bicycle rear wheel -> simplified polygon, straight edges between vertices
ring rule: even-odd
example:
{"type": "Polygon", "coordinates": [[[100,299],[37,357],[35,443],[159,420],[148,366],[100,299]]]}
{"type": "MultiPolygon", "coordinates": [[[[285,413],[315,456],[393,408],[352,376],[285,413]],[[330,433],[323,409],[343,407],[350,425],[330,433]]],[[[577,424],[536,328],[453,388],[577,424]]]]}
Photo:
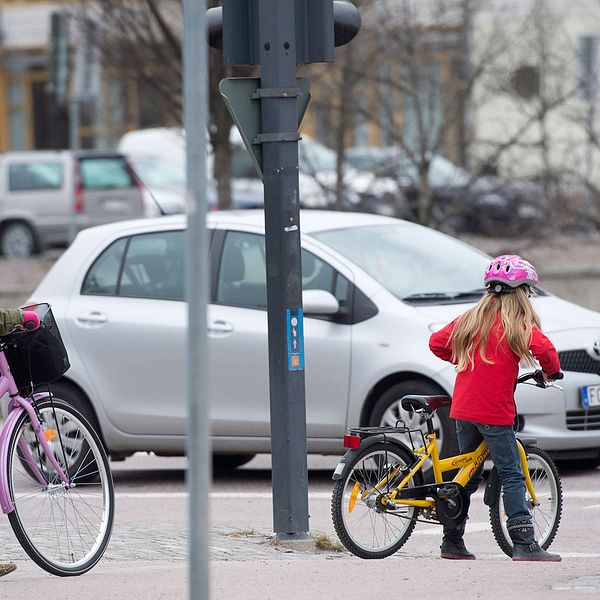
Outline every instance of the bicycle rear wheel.
{"type": "Polygon", "coordinates": [[[99,437],[82,415],[66,403],[56,400],[43,399],[37,403],[45,436],[58,463],[68,476],[69,485],[64,484],[37,441],[29,416],[25,412],[18,420],[10,438],[7,477],[14,509],[8,516],[15,535],[25,551],[35,563],[50,573],[61,576],[81,575],[91,569],[103,555],[111,535],[114,513],[114,487],[107,457],[99,437]],[[74,458],[72,449],[86,447],[85,456],[74,458]],[[38,481],[39,476],[44,482],[38,481]]]}
{"type": "MultiPolygon", "coordinates": [[[[525,447],[530,475],[537,501],[534,505],[530,495],[526,490],[526,500],[528,504],[534,526],[535,538],[543,549],[547,549],[555,538],[561,519],[563,500],[562,488],[557,468],[551,458],[542,450],[536,447],[525,447]]],[[[489,507],[489,512],[492,531],[499,546],[505,554],[512,557],[512,549],[513,545],[506,526],[506,516],[501,499],[503,486],[499,485],[496,496],[489,507]]]]}
{"type": "MultiPolygon", "coordinates": [[[[387,506],[382,502],[404,477],[400,471],[414,462],[414,455],[406,449],[396,444],[382,442],[374,444],[359,452],[346,468],[344,476],[335,483],[332,498],[331,510],[334,527],[339,538],[346,548],[358,557],[368,559],[379,559],[392,555],[408,540],[415,526],[419,511],[417,507],[393,505],[387,506]],[[376,491],[374,487],[380,482],[385,482],[376,491]]],[[[409,482],[408,486],[422,485],[422,475],[419,470],[409,482]]]]}

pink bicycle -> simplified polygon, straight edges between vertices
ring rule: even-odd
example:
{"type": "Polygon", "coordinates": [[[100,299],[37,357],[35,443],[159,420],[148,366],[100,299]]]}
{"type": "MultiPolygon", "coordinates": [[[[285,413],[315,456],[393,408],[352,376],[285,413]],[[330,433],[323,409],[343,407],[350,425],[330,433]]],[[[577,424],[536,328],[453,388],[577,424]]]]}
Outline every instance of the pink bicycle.
{"type": "Polygon", "coordinates": [[[36,312],[40,319],[40,327],[34,331],[25,330],[0,337],[0,397],[9,394],[8,415],[0,433],[0,503],[20,544],[32,560],[47,572],[61,576],[81,575],[91,569],[102,557],[111,536],[114,514],[114,488],[108,460],[100,438],[83,416],[67,403],[53,398],[48,384],[48,392],[34,393],[41,386],[57,379],[69,368],[68,358],[49,304],[40,304],[26,308],[36,312]]]}

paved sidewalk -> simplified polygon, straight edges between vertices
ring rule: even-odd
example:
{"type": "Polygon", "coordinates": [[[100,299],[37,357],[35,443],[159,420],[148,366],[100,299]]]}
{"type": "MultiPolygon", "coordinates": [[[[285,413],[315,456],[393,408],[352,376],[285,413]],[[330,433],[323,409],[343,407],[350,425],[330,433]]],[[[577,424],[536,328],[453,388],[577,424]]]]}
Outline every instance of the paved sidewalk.
{"type": "MultiPolygon", "coordinates": [[[[573,600],[597,596],[600,592],[600,569],[595,558],[567,557],[560,563],[514,563],[501,554],[483,555],[476,561],[444,561],[434,556],[418,556],[406,550],[382,561],[363,561],[345,552],[296,551],[273,544],[269,534],[262,532],[239,532],[224,527],[212,530],[211,541],[210,587],[212,600],[278,600],[291,597],[295,600],[345,600],[350,597],[391,595],[412,600],[423,600],[441,596],[449,600],[462,599],[505,600],[507,596],[537,600],[573,600]]],[[[164,536],[181,542],[179,550],[164,547],[160,534],[149,543],[144,531],[136,532],[140,546],[156,545],[156,553],[141,552],[135,539],[124,542],[119,535],[99,565],[86,575],[76,579],[52,577],[26,559],[17,560],[18,570],[0,581],[0,600],[32,599],[41,593],[46,597],[75,597],[79,600],[184,600],[189,598],[188,571],[185,554],[187,538],[172,530],[164,536]]]]}

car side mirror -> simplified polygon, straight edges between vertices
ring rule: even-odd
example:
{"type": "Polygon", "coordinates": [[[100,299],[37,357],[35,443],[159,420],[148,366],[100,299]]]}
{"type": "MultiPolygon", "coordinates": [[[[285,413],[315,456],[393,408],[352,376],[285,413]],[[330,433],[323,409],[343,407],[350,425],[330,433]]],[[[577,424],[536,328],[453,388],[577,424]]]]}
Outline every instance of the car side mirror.
{"type": "Polygon", "coordinates": [[[303,312],[307,315],[330,315],[337,314],[340,308],[339,303],[335,296],[329,292],[324,290],[306,290],[302,292],[303,302],[303,312]]]}

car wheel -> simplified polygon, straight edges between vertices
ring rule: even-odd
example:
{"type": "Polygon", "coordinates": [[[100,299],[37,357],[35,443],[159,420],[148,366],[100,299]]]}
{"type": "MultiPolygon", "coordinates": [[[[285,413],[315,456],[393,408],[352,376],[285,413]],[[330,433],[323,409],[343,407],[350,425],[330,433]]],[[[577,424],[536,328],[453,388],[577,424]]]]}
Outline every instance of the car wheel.
{"type": "MultiPolygon", "coordinates": [[[[61,400],[70,405],[83,415],[100,438],[102,438],[96,417],[87,400],[83,394],[76,388],[68,384],[58,382],[51,385],[51,391],[54,398],[61,400]]],[[[68,452],[73,466],[77,469],[82,469],[85,471],[86,466],[84,462],[89,450],[85,441],[81,440],[79,445],[76,445],[78,438],[69,442],[68,452]]],[[[90,472],[89,475],[83,474],[84,479],[80,478],[82,474],[80,470],[79,475],[80,480],[94,481],[97,476],[97,472],[90,472]]],[[[43,393],[46,389],[41,388],[35,391],[43,393]]]]}
{"type": "Polygon", "coordinates": [[[244,465],[251,461],[257,454],[251,453],[241,453],[239,454],[213,454],[213,469],[220,470],[230,470],[244,465]]]}
{"type": "Polygon", "coordinates": [[[37,252],[36,238],[34,232],[27,223],[14,221],[6,224],[2,228],[0,234],[0,248],[3,256],[9,258],[28,258],[37,252]]]}
{"type": "MultiPolygon", "coordinates": [[[[65,401],[72,406],[82,414],[98,434],[100,434],[99,428],[96,416],[91,408],[85,395],[74,386],[68,383],[62,382],[50,383],[50,387],[52,394],[55,398],[65,401]]],[[[35,391],[42,392],[48,390],[41,388],[35,391]]]]}
{"type": "Polygon", "coordinates": [[[574,471],[591,470],[596,469],[600,464],[600,456],[588,458],[562,459],[557,456],[554,460],[559,470],[569,471],[570,470],[574,471]]]}
{"type": "MultiPolygon", "coordinates": [[[[387,389],[376,401],[369,419],[369,426],[395,426],[398,420],[402,420],[406,426],[413,430],[420,430],[426,433],[426,424],[422,423],[419,415],[405,411],[401,406],[401,400],[404,396],[412,394],[421,395],[437,395],[445,393],[433,383],[421,380],[408,380],[396,384],[387,389]]],[[[437,435],[438,450],[442,458],[458,453],[458,448],[456,432],[454,421],[449,417],[449,407],[442,407],[435,412],[433,419],[434,429],[437,435]]],[[[412,445],[419,448],[422,444],[421,435],[412,433],[412,445]]],[[[407,435],[402,435],[397,437],[411,448],[411,438],[407,435]]],[[[427,462],[424,466],[424,472],[430,471],[431,467],[427,462]]]]}

